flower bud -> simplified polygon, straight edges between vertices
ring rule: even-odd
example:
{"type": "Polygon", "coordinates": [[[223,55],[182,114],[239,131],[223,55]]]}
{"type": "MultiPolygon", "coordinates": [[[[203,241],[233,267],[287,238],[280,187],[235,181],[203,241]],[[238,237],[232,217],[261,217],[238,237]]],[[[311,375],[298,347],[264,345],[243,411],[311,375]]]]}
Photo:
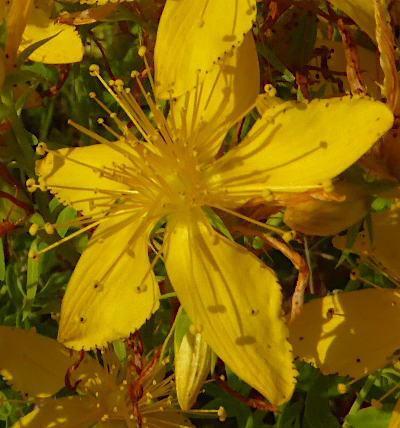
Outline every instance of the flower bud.
{"type": "Polygon", "coordinates": [[[196,400],[202,386],[210,371],[211,363],[211,350],[198,331],[193,332],[190,328],[183,338],[180,344],[176,344],[176,335],[175,338],[175,373],[177,394],[178,402],[183,411],[188,411],[192,407],[196,400]]]}

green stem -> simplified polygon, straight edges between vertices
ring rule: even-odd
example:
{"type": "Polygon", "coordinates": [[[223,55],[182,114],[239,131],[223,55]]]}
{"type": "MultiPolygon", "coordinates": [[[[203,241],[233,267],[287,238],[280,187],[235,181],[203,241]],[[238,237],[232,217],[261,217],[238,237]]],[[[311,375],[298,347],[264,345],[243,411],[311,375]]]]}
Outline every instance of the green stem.
{"type": "MultiPolygon", "coordinates": [[[[356,399],[353,404],[348,414],[349,415],[351,415],[357,413],[365,400],[367,396],[375,381],[375,375],[369,375],[365,383],[357,395],[356,399]]],[[[343,424],[342,428],[350,428],[353,426],[350,424],[345,420],[344,424],[343,424]]]]}

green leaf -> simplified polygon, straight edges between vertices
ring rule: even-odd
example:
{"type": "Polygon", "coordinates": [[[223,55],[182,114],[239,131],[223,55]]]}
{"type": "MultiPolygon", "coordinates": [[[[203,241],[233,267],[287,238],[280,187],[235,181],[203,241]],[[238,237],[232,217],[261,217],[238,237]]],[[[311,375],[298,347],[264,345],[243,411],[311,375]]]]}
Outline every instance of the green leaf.
{"type": "Polygon", "coordinates": [[[213,227],[227,237],[228,239],[233,240],[233,238],[229,231],[220,217],[216,214],[212,208],[208,207],[203,207],[203,211],[204,211],[206,215],[208,220],[213,227]]]}
{"type": "MultiPolygon", "coordinates": [[[[40,262],[32,259],[28,257],[27,277],[26,288],[26,298],[22,316],[23,321],[28,317],[31,312],[31,309],[36,296],[38,284],[39,276],[40,262]]],[[[36,238],[30,246],[30,250],[37,252],[38,251],[37,240],[36,238]]]]}
{"type": "Polygon", "coordinates": [[[175,332],[174,339],[175,345],[179,348],[180,345],[185,335],[189,330],[191,324],[191,320],[190,319],[182,307],[181,306],[176,317],[175,324],[175,332]]]}
{"type": "Polygon", "coordinates": [[[4,250],[2,238],[0,238],[0,281],[4,281],[5,280],[6,270],[4,254],[4,250]]]}
{"type": "Polygon", "coordinates": [[[321,374],[317,373],[306,396],[304,415],[304,421],[309,427],[316,428],[341,428],[338,421],[331,412],[329,403],[328,390],[331,382],[328,376],[322,376],[321,374]]]}
{"type": "Polygon", "coordinates": [[[370,407],[359,410],[356,414],[348,415],[346,418],[346,422],[350,424],[354,428],[380,428],[388,426],[393,408],[393,404],[385,404],[380,410],[374,407],[370,407]]]}
{"type": "MultiPolygon", "coordinates": [[[[69,222],[77,217],[77,213],[76,210],[71,207],[65,207],[60,213],[57,218],[56,224],[58,225],[69,222]]],[[[70,227],[66,227],[64,228],[57,228],[56,230],[60,237],[64,238],[68,231],[70,227]]]]}

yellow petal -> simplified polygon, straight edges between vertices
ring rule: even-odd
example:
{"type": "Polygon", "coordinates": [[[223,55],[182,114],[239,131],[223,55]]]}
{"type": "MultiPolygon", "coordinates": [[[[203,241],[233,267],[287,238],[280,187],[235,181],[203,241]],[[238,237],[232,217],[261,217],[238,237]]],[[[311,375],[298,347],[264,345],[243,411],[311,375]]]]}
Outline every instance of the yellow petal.
{"type": "Polygon", "coordinates": [[[95,232],[76,266],[62,303],[61,316],[58,339],[68,347],[90,349],[103,346],[108,342],[129,336],[130,333],[141,327],[144,323],[158,307],[159,290],[148,259],[148,225],[144,225],[141,219],[129,214],[106,220],[95,232]]]}
{"type": "Polygon", "coordinates": [[[0,326],[0,359],[0,373],[8,383],[17,390],[32,396],[47,397],[57,393],[64,385],[64,377],[67,370],[74,362],[74,359],[70,358],[68,352],[55,340],[35,333],[33,330],[27,331],[4,326],[0,326]]]}
{"type": "Polygon", "coordinates": [[[330,0],[330,3],[334,6],[338,8],[351,18],[363,31],[367,33],[372,40],[375,41],[375,28],[374,1],[356,0],[330,0]]]}
{"type": "Polygon", "coordinates": [[[250,30],[256,14],[256,0],[200,0],[196,1],[188,0],[167,0],[163,11],[158,29],[154,58],[155,68],[156,91],[159,98],[169,99],[171,90],[174,97],[178,96],[191,89],[201,80],[217,61],[241,43],[245,34],[250,30]]]}
{"type": "MultiPolygon", "coordinates": [[[[343,91],[350,92],[350,87],[348,81],[345,75],[347,62],[346,61],[345,52],[341,41],[325,40],[316,40],[315,49],[323,49],[330,53],[326,57],[327,65],[327,69],[337,71],[345,74],[342,76],[338,74],[331,75],[326,79],[323,73],[319,70],[323,68],[321,56],[316,56],[310,61],[309,65],[317,67],[317,70],[310,70],[309,75],[309,81],[312,82],[310,88],[316,92],[323,86],[325,87],[324,96],[334,95],[339,93],[339,89],[338,80],[343,86],[343,91]]],[[[368,95],[376,99],[381,99],[381,91],[377,83],[381,81],[383,76],[381,68],[377,66],[377,56],[375,50],[372,51],[361,46],[357,46],[357,51],[359,55],[361,69],[360,72],[363,79],[368,90],[368,95]]]]}
{"type": "Polygon", "coordinates": [[[47,400],[43,406],[37,408],[22,418],[11,427],[13,428],[42,428],[46,427],[50,428],[87,428],[102,417],[102,411],[96,407],[95,401],[85,397],[73,396],[75,397],[66,397],[55,400],[47,400]]]}
{"type": "Polygon", "coordinates": [[[254,41],[253,35],[249,32],[245,37],[243,43],[229,55],[222,60],[220,65],[216,66],[209,72],[201,83],[188,93],[174,101],[171,108],[174,115],[174,125],[177,129],[181,129],[183,134],[182,141],[193,140],[193,145],[199,154],[199,162],[205,163],[214,158],[227,132],[246,112],[256,101],[259,90],[259,69],[258,58],[254,41]],[[182,123],[182,114],[183,108],[186,113],[184,127],[182,123]]]}
{"type": "Polygon", "coordinates": [[[5,48],[7,67],[7,71],[11,72],[15,66],[18,48],[21,42],[22,37],[27,21],[28,16],[32,8],[33,0],[13,0],[7,15],[6,27],[7,37],[5,48]]]}
{"type": "Polygon", "coordinates": [[[397,290],[387,289],[365,289],[356,291],[336,294],[322,298],[315,299],[305,305],[301,313],[290,327],[290,338],[295,354],[319,367],[324,374],[338,373],[340,375],[357,378],[362,377],[388,364],[393,353],[400,348],[400,330],[394,327],[400,324],[400,295],[397,290]]]}
{"type": "Polygon", "coordinates": [[[258,390],[273,404],[277,405],[289,400],[293,391],[296,372],[293,366],[291,347],[287,340],[287,327],[281,316],[281,290],[273,272],[258,259],[244,248],[220,235],[211,229],[200,210],[194,210],[190,212],[174,215],[168,224],[166,239],[167,246],[166,259],[167,272],[184,308],[206,341],[217,354],[239,377],[258,390]]]}
{"type": "MultiPolygon", "coordinates": [[[[366,230],[359,233],[351,249],[351,251],[363,257],[368,257],[387,273],[391,277],[396,280],[400,280],[400,254],[398,248],[400,240],[400,210],[399,199],[395,202],[390,209],[382,212],[377,212],[371,213],[372,237],[371,238],[366,230]]],[[[334,238],[333,242],[334,246],[340,249],[344,249],[346,245],[346,237],[340,236],[334,238]]]]}
{"type": "Polygon", "coordinates": [[[365,98],[344,97],[328,99],[316,99],[307,104],[303,103],[287,102],[271,108],[257,121],[243,142],[217,161],[209,170],[209,187],[214,187],[219,193],[222,188],[237,195],[237,203],[244,203],[251,198],[260,196],[268,189],[275,191],[303,191],[321,184],[339,174],[353,163],[366,151],[392,126],[393,116],[389,109],[382,103],[365,98]],[[243,199],[239,200],[242,193],[243,199]]]}
{"type": "Polygon", "coordinates": [[[335,185],[335,191],[346,199],[342,201],[326,201],[314,199],[287,207],[284,214],[284,222],[292,229],[310,235],[327,236],[334,235],[348,228],[366,216],[368,212],[368,207],[367,196],[362,186],[353,184],[346,182],[340,182],[335,185]]]}
{"type": "Polygon", "coordinates": [[[109,191],[122,191],[126,189],[125,185],[104,176],[104,172],[107,167],[112,168],[114,163],[121,166],[127,164],[129,161],[124,153],[120,151],[127,146],[118,143],[112,145],[100,144],[85,147],[73,148],[67,148],[56,151],[50,151],[45,158],[36,162],[36,172],[39,177],[39,183],[49,187],[50,191],[64,204],[73,206],[76,210],[80,210],[87,214],[92,214],[98,210],[95,205],[98,200],[100,204],[110,203],[119,197],[109,191]],[[110,199],[103,198],[110,195],[110,199]],[[93,200],[91,204],[87,199],[93,200]]]}
{"type": "Polygon", "coordinates": [[[37,8],[33,8],[30,12],[25,30],[22,36],[22,41],[19,47],[19,53],[33,44],[49,37],[55,36],[37,49],[29,56],[29,60],[50,64],[56,64],[71,63],[81,61],[84,51],[82,42],[79,35],[73,26],[56,23],[47,16],[45,12],[37,8]]]}

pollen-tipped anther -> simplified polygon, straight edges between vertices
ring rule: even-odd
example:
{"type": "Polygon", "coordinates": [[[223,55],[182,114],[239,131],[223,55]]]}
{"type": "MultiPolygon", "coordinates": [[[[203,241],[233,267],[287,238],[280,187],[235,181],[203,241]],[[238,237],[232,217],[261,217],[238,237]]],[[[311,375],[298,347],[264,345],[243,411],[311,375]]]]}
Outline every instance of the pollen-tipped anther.
{"type": "Polygon", "coordinates": [[[31,224],[31,225],[29,229],[29,233],[31,236],[35,236],[37,233],[39,229],[39,225],[35,223],[31,224]]]}
{"type": "Polygon", "coordinates": [[[146,55],[147,48],[144,46],[140,46],[140,48],[138,50],[138,54],[140,57],[144,57],[145,53],[146,55]]]}
{"type": "Polygon", "coordinates": [[[284,233],[283,232],[282,239],[287,243],[288,243],[293,240],[294,240],[296,236],[296,232],[293,230],[289,231],[288,231],[284,233]]]}
{"type": "Polygon", "coordinates": [[[220,406],[217,413],[220,422],[225,422],[227,418],[227,414],[225,408],[221,406],[220,406]]]}
{"type": "Polygon", "coordinates": [[[28,192],[33,193],[37,188],[38,187],[34,179],[30,178],[26,180],[26,185],[28,192]]]}
{"type": "Polygon", "coordinates": [[[44,156],[48,151],[48,149],[46,144],[47,143],[41,142],[37,145],[36,149],[36,153],[40,156],[44,156]]]}
{"type": "Polygon", "coordinates": [[[97,64],[93,64],[89,67],[89,71],[90,75],[95,77],[95,76],[99,75],[99,70],[100,72],[99,66],[97,64]]]}
{"type": "Polygon", "coordinates": [[[44,226],[45,232],[50,235],[54,234],[54,226],[52,224],[48,223],[47,222],[44,226]]]}

